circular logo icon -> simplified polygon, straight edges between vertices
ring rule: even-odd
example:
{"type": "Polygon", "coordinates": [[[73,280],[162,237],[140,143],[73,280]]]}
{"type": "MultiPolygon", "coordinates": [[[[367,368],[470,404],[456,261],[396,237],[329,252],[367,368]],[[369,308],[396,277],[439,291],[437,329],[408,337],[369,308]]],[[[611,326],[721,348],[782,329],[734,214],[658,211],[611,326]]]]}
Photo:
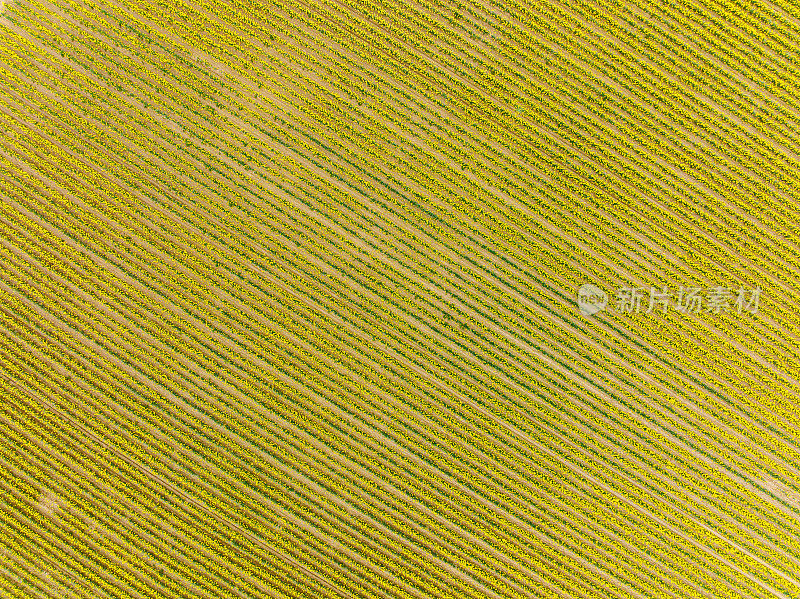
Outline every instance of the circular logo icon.
{"type": "Polygon", "coordinates": [[[592,284],[582,284],[577,291],[577,299],[580,312],[585,316],[590,316],[605,309],[608,301],[606,293],[596,285],[592,284]]]}

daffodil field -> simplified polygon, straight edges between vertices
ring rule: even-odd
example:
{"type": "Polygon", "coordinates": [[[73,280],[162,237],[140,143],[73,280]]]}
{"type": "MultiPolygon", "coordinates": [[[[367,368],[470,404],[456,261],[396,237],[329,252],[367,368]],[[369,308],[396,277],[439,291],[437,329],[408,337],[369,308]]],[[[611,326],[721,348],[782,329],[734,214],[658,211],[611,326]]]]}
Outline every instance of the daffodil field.
{"type": "Polygon", "coordinates": [[[784,0],[565,1],[349,0],[3,0],[0,20],[0,598],[36,598],[731,599],[800,598],[800,7],[784,0]]]}

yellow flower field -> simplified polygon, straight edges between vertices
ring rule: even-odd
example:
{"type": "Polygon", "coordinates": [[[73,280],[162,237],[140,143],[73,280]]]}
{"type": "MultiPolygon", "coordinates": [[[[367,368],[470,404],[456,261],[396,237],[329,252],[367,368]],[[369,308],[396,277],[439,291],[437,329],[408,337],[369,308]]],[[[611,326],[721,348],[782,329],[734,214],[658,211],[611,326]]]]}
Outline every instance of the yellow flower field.
{"type": "Polygon", "coordinates": [[[566,1],[224,0],[4,0],[0,22],[0,596],[12,598],[449,598],[800,599],[800,6],[783,0],[566,1]]]}

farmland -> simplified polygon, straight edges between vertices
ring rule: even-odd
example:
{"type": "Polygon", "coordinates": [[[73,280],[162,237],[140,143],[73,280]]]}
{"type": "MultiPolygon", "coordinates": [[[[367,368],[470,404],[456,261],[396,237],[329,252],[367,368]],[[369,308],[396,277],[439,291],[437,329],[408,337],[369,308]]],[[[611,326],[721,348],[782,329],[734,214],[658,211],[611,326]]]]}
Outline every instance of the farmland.
{"type": "Polygon", "coordinates": [[[4,0],[0,13],[0,590],[8,598],[429,598],[694,599],[800,597],[800,316],[800,93],[800,10],[788,1],[687,0],[673,2],[376,0],[221,0],[4,0]],[[648,309],[647,289],[718,289],[716,309],[700,294],[696,310],[648,309]],[[577,289],[587,283],[609,295],[589,316],[578,310],[577,289]],[[644,289],[641,310],[618,310],[621,287],[644,289]],[[759,303],[737,304],[737,289],[760,290],[759,303]]]}

